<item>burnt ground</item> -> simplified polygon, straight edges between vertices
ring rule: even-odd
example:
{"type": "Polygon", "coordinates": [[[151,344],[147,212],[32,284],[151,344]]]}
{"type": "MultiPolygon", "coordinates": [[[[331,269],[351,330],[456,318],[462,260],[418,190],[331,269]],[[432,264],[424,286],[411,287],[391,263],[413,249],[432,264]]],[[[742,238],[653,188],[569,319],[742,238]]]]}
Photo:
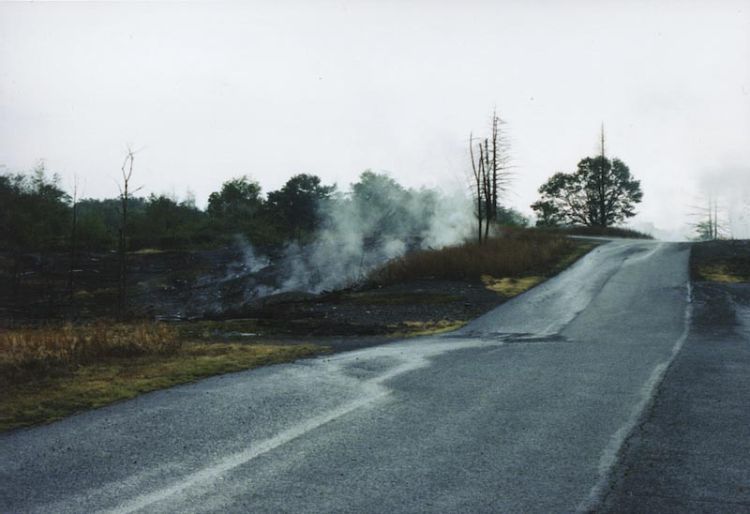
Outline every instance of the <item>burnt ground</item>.
{"type": "Polygon", "coordinates": [[[239,311],[224,313],[229,319],[202,320],[179,324],[186,337],[209,340],[251,341],[255,339],[272,340],[287,343],[315,343],[331,347],[335,352],[367,347],[405,336],[432,333],[455,328],[507,301],[508,297],[488,289],[481,282],[434,280],[422,280],[377,288],[356,290],[350,289],[315,296],[297,293],[281,294],[251,303],[239,311]]]}
{"type": "MultiPolygon", "coordinates": [[[[479,279],[453,280],[425,279],[381,286],[363,285],[318,294],[296,291],[274,293],[276,285],[283,282],[284,270],[256,258],[241,244],[220,249],[200,251],[142,251],[128,254],[128,306],[125,318],[136,320],[154,320],[173,323],[185,340],[257,343],[317,343],[338,351],[380,344],[392,339],[451,330],[487,312],[547,277],[553,276],[598,243],[578,241],[570,254],[561,256],[560,261],[549,269],[535,269],[531,275],[517,278],[488,277],[488,287],[479,279]]],[[[0,251],[0,327],[52,325],[67,321],[80,323],[117,317],[118,256],[114,253],[82,253],[77,256],[73,273],[73,290],[69,289],[70,255],[48,253],[18,257],[0,251]]]]}
{"type": "MultiPolygon", "coordinates": [[[[319,343],[346,348],[379,343],[393,337],[449,329],[478,316],[505,301],[507,297],[484,287],[480,281],[423,280],[369,289],[353,288],[316,295],[302,292],[288,292],[260,298],[255,294],[258,288],[272,289],[279,271],[270,266],[259,269],[251,263],[241,246],[207,251],[132,252],[128,257],[128,313],[130,318],[161,320],[175,323],[186,338],[205,340],[255,341],[272,339],[319,343]]],[[[70,259],[67,254],[27,254],[16,260],[12,254],[0,252],[0,327],[57,323],[64,321],[83,322],[116,317],[118,261],[115,253],[90,253],[78,255],[74,268],[72,295],[69,287],[70,259]]]]}
{"type": "MultiPolygon", "coordinates": [[[[63,253],[41,253],[16,256],[6,252],[0,252],[0,325],[56,320],[84,320],[117,317],[118,257],[114,252],[97,253],[89,252],[78,255],[72,270],[73,288],[69,287],[71,275],[70,256],[63,253]]],[[[135,252],[128,255],[128,316],[141,319],[202,317],[206,312],[219,310],[246,300],[244,294],[259,285],[259,278],[250,273],[241,247],[228,247],[216,250],[194,251],[135,252]]]]}

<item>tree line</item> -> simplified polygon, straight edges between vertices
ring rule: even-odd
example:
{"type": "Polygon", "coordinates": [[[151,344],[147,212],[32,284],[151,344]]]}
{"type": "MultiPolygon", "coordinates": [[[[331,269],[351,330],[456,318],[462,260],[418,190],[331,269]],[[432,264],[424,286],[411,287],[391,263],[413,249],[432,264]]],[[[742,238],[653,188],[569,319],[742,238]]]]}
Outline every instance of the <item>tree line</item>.
{"type": "Polygon", "coordinates": [[[291,239],[304,240],[316,230],[320,219],[317,210],[318,203],[331,197],[336,191],[336,185],[324,185],[319,177],[309,174],[298,174],[289,179],[280,189],[264,195],[258,182],[246,176],[237,177],[223,183],[220,190],[209,195],[207,209],[200,209],[191,195],[184,199],[162,194],[136,196],[124,187],[117,197],[101,199],[77,199],[77,192],[68,193],[63,189],[59,175],[47,171],[41,163],[31,173],[9,173],[0,175],[0,242],[5,250],[27,252],[50,250],[64,251],[73,243],[80,248],[90,251],[110,251],[125,247],[130,251],[148,248],[171,249],[209,248],[228,244],[238,234],[250,238],[255,244],[266,245],[279,244],[291,239]]]}
{"type": "Polygon", "coordinates": [[[319,177],[309,174],[299,174],[292,177],[278,190],[263,195],[259,183],[245,175],[223,182],[221,189],[209,195],[207,209],[198,208],[192,195],[182,200],[166,195],[137,196],[139,189],[133,187],[134,153],[129,150],[123,164],[118,197],[102,199],[79,199],[77,182],[70,193],[63,189],[59,175],[48,172],[43,162],[29,173],[0,173],[0,271],[7,277],[10,299],[18,298],[24,274],[29,272],[29,256],[36,255],[36,259],[56,255],[58,260],[68,254],[68,296],[72,299],[75,289],[74,274],[82,255],[100,252],[115,252],[117,256],[117,312],[119,317],[126,316],[128,299],[128,252],[147,249],[168,250],[191,250],[217,248],[230,245],[239,235],[261,246],[276,246],[292,240],[302,242],[312,237],[322,220],[317,206],[336,192],[336,185],[324,185],[319,177]]]}

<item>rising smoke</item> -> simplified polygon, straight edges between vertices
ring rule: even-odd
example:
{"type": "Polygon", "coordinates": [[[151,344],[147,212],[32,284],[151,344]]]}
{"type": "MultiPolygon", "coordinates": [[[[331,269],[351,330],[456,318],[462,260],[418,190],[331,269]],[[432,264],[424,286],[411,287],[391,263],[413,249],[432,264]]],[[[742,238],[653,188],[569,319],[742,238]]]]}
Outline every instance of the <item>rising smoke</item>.
{"type": "MultiPolygon", "coordinates": [[[[292,243],[287,245],[281,257],[272,264],[277,268],[276,289],[263,288],[252,293],[256,297],[280,292],[299,291],[317,293],[354,284],[362,280],[371,271],[388,260],[417,249],[439,248],[464,241],[471,235],[473,226],[472,204],[470,199],[460,194],[451,195],[435,189],[405,189],[387,175],[365,172],[349,193],[337,195],[319,204],[320,227],[312,241],[306,244],[292,243]]],[[[266,263],[268,258],[248,252],[252,260],[246,264],[250,269],[257,268],[257,262],[266,263]]]]}
{"type": "Polygon", "coordinates": [[[750,169],[739,166],[729,166],[706,172],[699,179],[700,196],[698,207],[698,216],[704,218],[708,215],[704,212],[710,200],[717,206],[717,215],[720,228],[720,236],[738,239],[745,239],[750,238],[750,169]]]}

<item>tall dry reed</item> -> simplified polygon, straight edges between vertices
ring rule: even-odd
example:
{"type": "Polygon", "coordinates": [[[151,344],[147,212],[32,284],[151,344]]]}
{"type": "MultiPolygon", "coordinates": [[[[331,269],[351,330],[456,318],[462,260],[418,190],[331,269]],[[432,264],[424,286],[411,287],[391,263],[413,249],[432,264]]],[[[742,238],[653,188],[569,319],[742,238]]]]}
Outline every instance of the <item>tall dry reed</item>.
{"type": "Polygon", "coordinates": [[[73,369],[79,365],[93,363],[115,357],[140,356],[152,354],[167,354],[175,352],[180,346],[175,329],[167,325],[153,323],[121,324],[101,322],[77,326],[69,324],[57,327],[14,329],[0,332],[0,382],[10,382],[43,377],[47,374],[73,369]]]}
{"type": "Polygon", "coordinates": [[[516,277],[531,274],[543,274],[558,265],[562,259],[573,251],[575,243],[562,236],[529,232],[523,232],[491,239],[481,244],[473,242],[437,250],[428,250],[411,253],[389,262],[372,274],[369,281],[379,284],[394,283],[423,278],[433,278],[455,280],[476,279],[486,274],[498,277],[516,277]]]}

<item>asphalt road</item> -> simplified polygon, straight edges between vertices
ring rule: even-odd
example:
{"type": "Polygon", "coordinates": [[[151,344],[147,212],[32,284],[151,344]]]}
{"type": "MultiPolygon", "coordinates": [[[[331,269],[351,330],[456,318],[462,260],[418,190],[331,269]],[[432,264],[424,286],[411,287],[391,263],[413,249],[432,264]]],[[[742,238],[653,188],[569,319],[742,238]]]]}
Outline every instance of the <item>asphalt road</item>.
{"type": "MultiPolygon", "coordinates": [[[[562,274],[450,335],[404,341],[358,351],[218,377],[154,393],[45,426],[0,435],[0,512],[561,512],[581,510],[615,510],[627,500],[638,507],[637,494],[652,494],[628,480],[650,436],[644,431],[692,333],[687,244],[618,241],[600,247],[562,274]]],[[[749,437],[737,444],[747,452],[749,437]]]]}
{"type": "Polygon", "coordinates": [[[601,511],[678,513],[691,512],[750,512],[750,286],[743,284],[725,285],[699,282],[693,285],[693,314],[689,336],[667,373],[654,399],[624,447],[614,473],[611,488],[601,506],[601,511]]]}

